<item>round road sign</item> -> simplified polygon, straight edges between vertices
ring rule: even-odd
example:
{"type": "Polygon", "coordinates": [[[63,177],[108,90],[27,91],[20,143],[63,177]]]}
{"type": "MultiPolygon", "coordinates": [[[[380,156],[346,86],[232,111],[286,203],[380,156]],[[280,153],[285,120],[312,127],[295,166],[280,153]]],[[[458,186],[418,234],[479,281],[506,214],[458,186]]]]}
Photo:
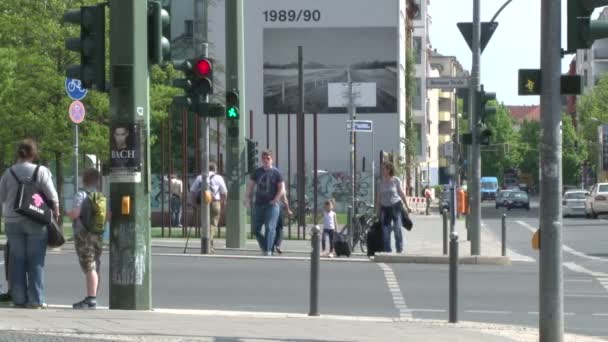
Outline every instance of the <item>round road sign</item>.
{"type": "Polygon", "coordinates": [[[69,114],[70,118],[73,123],[77,124],[81,123],[84,119],[86,114],[84,104],[81,102],[76,100],[71,103],[69,109],[69,114]]]}

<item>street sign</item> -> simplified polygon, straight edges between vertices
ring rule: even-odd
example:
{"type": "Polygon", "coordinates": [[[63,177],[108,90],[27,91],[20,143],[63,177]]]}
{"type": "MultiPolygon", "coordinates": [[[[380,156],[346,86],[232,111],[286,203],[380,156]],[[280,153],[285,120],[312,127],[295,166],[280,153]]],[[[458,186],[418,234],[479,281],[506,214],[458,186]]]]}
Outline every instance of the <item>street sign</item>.
{"type": "MultiPolygon", "coordinates": [[[[356,107],[376,107],[376,83],[372,82],[352,82],[352,91],[353,105],[356,107]]],[[[328,107],[348,107],[349,105],[348,83],[328,83],[328,107]]]]}
{"type": "Polygon", "coordinates": [[[65,89],[68,96],[73,100],[82,100],[87,94],[87,89],[82,87],[81,81],[77,79],[67,78],[66,77],[65,84],[65,89]]]}
{"type": "Polygon", "coordinates": [[[427,78],[427,88],[453,89],[456,88],[469,88],[469,78],[463,77],[435,77],[433,78],[427,78]]]}
{"type": "MultiPolygon", "coordinates": [[[[487,44],[492,36],[498,25],[498,22],[481,22],[480,43],[480,49],[482,53],[487,44]]],[[[462,22],[457,24],[457,26],[471,50],[472,50],[472,43],[473,37],[472,30],[473,26],[471,22],[462,22]]]]}
{"type": "Polygon", "coordinates": [[[81,123],[84,119],[86,113],[85,108],[83,103],[77,100],[71,103],[69,109],[69,116],[72,122],[76,124],[77,124],[81,123]]]}
{"type": "MultiPolygon", "coordinates": [[[[373,121],[369,120],[354,120],[354,130],[352,131],[359,132],[372,132],[373,130],[373,121]]],[[[351,120],[347,120],[347,131],[351,131],[352,129],[351,120]]]]}

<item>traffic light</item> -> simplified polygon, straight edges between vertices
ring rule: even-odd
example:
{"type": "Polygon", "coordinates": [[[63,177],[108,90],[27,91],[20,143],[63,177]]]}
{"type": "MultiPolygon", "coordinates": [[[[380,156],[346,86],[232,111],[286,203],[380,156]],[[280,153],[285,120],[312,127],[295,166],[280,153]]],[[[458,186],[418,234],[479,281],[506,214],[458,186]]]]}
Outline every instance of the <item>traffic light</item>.
{"type": "Polygon", "coordinates": [[[170,26],[169,3],[165,1],[165,6],[159,1],[148,1],[148,55],[150,64],[163,64],[163,62],[170,59],[170,26]]]}
{"type": "Polygon", "coordinates": [[[567,19],[567,43],[568,47],[566,53],[576,53],[577,49],[583,49],[590,48],[594,40],[608,37],[608,22],[604,20],[590,20],[590,17],[594,10],[596,8],[608,5],[608,0],[568,0],[567,8],[568,12],[567,19]]]}
{"type": "Polygon", "coordinates": [[[479,108],[478,106],[479,114],[479,118],[481,122],[485,122],[485,119],[490,115],[496,113],[496,108],[492,106],[488,107],[486,102],[496,99],[496,93],[492,92],[485,92],[482,84],[478,94],[478,100],[479,108]]]}
{"type": "Polygon", "coordinates": [[[183,72],[186,78],[174,80],[173,86],[184,89],[185,95],[174,97],[174,102],[180,105],[187,107],[190,112],[194,112],[206,116],[210,113],[208,100],[207,96],[213,92],[213,65],[211,59],[204,57],[201,57],[184,61],[183,63],[175,65],[175,68],[183,72]]]}
{"type": "Polygon", "coordinates": [[[251,139],[246,138],[246,142],[247,146],[246,148],[247,154],[247,174],[250,174],[254,172],[257,166],[258,152],[258,147],[257,149],[258,144],[257,141],[255,141],[251,139]]]}
{"type": "Polygon", "coordinates": [[[231,120],[239,120],[240,116],[239,107],[239,94],[237,89],[232,89],[226,93],[226,119],[231,120]]]}
{"type": "Polygon", "coordinates": [[[480,130],[479,137],[479,144],[482,145],[490,145],[490,140],[493,134],[491,129],[487,128],[488,127],[484,127],[480,130]]]}
{"type": "Polygon", "coordinates": [[[95,6],[84,6],[79,9],[73,9],[65,11],[63,17],[63,21],[67,23],[80,24],[80,38],[69,38],[65,40],[66,49],[80,53],[80,65],[71,65],[67,67],[66,72],[67,77],[80,80],[84,88],[94,88],[100,91],[106,91],[105,79],[105,4],[99,4],[95,6]]]}

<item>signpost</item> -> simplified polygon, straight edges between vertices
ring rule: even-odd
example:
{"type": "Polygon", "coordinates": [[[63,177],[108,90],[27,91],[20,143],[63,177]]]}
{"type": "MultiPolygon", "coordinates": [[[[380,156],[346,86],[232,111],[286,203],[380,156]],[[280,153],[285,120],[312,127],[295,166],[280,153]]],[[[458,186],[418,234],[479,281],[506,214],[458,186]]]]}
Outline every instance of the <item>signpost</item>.
{"type": "Polygon", "coordinates": [[[372,172],[371,203],[375,203],[373,199],[375,194],[375,158],[373,158],[375,145],[374,143],[373,124],[373,120],[347,120],[347,132],[360,132],[371,133],[372,147],[371,145],[372,151],[371,156],[372,154],[371,162],[372,172]]]}

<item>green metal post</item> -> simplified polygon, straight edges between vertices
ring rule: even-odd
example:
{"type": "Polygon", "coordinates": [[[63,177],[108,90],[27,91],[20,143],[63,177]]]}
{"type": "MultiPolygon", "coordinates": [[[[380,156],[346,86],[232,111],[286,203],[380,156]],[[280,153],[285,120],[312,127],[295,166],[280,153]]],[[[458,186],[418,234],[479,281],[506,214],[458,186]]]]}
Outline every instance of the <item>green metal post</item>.
{"type": "MultiPolygon", "coordinates": [[[[245,134],[245,115],[240,115],[238,120],[226,120],[227,129],[226,148],[226,179],[228,188],[226,222],[227,229],[226,246],[230,248],[246,248],[245,210],[243,203],[247,178],[245,174],[245,165],[246,159],[244,142],[245,134]]],[[[246,113],[246,100],[244,83],[244,38],[243,21],[244,0],[225,0],[226,10],[226,90],[239,89],[239,113],[246,113]]]]}
{"type": "Polygon", "coordinates": [[[119,125],[128,127],[130,134],[126,151],[111,144],[112,157],[110,179],[110,209],[112,213],[110,227],[110,309],[147,310],[152,309],[151,291],[150,215],[149,136],[149,82],[147,32],[147,0],[110,0],[110,25],[110,83],[110,139],[113,139],[113,128],[119,125]],[[132,158],[125,164],[120,164],[120,157],[132,158]]]}

